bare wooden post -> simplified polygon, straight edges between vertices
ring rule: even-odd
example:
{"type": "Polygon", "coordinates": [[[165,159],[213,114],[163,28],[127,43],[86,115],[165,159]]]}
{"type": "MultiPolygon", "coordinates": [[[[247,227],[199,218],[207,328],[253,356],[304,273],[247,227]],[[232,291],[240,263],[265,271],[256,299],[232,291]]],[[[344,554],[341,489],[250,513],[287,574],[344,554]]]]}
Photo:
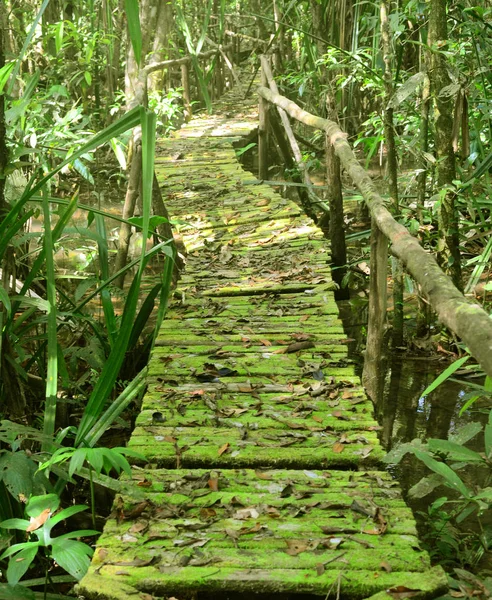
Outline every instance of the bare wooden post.
{"type": "MultiPolygon", "coordinates": [[[[281,119],[288,140],[291,147],[292,153],[297,166],[301,174],[306,187],[307,194],[309,198],[311,206],[303,206],[307,215],[315,220],[315,213],[313,207],[317,207],[328,213],[329,210],[325,203],[319,200],[313,190],[313,185],[303,161],[301,152],[286,113],[282,108],[277,107],[278,113],[281,119]]],[[[270,88],[273,93],[278,94],[278,89],[271,70],[269,60],[265,55],[261,55],[261,61],[262,71],[266,76],[267,81],[270,88]]]]}
{"type": "Polygon", "coordinates": [[[380,400],[384,375],[382,362],[383,352],[383,341],[385,329],[387,300],[387,276],[388,254],[388,242],[386,237],[379,229],[373,217],[371,224],[370,276],[368,327],[366,349],[362,378],[362,382],[369,396],[375,404],[380,400]]]}
{"type": "MultiPolygon", "coordinates": [[[[268,179],[268,113],[269,107],[268,102],[264,98],[260,97],[259,104],[259,118],[258,141],[258,175],[260,180],[268,179]]],[[[261,74],[261,81],[264,86],[268,85],[267,78],[263,68],[261,74]]]]}
{"type": "MultiPolygon", "coordinates": [[[[291,148],[288,141],[285,136],[284,131],[274,110],[269,116],[269,123],[270,125],[276,140],[286,168],[294,171],[295,163],[291,153],[291,148]]],[[[312,208],[309,195],[307,191],[304,187],[296,187],[301,205],[308,216],[314,220],[316,219],[316,215],[312,208]]],[[[302,184],[303,181],[299,174],[295,174],[291,177],[294,182],[302,184]]]]}
{"type": "Polygon", "coordinates": [[[190,92],[190,88],[189,67],[187,63],[183,63],[181,66],[182,84],[183,91],[184,117],[186,123],[191,119],[192,115],[191,101],[190,92]]]}
{"type": "Polygon", "coordinates": [[[220,97],[224,92],[223,67],[222,69],[223,60],[224,60],[220,54],[216,57],[215,74],[215,85],[217,92],[217,96],[220,97]]]}
{"type": "MultiPolygon", "coordinates": [[[[325,135],[325,142],[326,168],[326,178],[328,190],[329,211],[330,219],[329,232],[331,251],[332,266],[334,267],[332,274],[333,280],[338,284],[340,289],[335,292],[337,300],[346,299],[350,296],[348,288],[342,288],[342,281],[346,272],[347,259],[345,235],[343,205],[343,198],[340,165],[340,159],[336,156],[334,148],[329,136],[325,135]]],[[[334,108],[328,100],[327,105],[329,112],[334,113],[334,108]]],[[[327,116],[334,119],[333,114],[327,116]]]]}

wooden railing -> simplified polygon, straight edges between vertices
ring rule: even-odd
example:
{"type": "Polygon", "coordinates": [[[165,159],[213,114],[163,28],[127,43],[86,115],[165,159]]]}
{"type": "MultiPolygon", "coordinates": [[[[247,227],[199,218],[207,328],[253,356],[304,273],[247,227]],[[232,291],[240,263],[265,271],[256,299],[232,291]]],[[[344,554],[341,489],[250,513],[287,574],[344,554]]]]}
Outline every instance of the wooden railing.
{"type": "MultiPolygon", "coordinates": [[[[404,226],[398,223],[387,209],[383,199],[368,174],[360,164],[347,140],[347,134],[342,131],[336,122],[310,114],[289,99],[279,94],[266,59],[262,59],[263,85],[258,88],[260,99],[260,142],[261,138],[261,127],[266,127],[268,104],[276,106],[281,118],[286,114],[301,123],[325,132],[327,143],[326,150],[328,169],[336,171],[333,156],[338,160],[362,195],[371,215],[371,246],[368,332],[363,377],[363,384],[373,400],[378,399],[383,339],[386,318],[388,247],[394,256],[400,259],[404,267],[420,286],[423,294],[441,322],[464,341],[470,352],[477,360],[487,375],[492,376],[492,321],[480,305],[467,300],[438,265],[433,255],[426,251],[404,226]]],[[[340,267],[344,256],[335,249],[343,236],[343,202],[341,194],[331,193],[329,207],[331,214],[330,231],[333,264],[340,267]]],[[[260,143],[260,173],[265,171],[263,151],[260,143]]],[[[337,174],[332,174],[328,185],[336,185],[337,174]]]]}

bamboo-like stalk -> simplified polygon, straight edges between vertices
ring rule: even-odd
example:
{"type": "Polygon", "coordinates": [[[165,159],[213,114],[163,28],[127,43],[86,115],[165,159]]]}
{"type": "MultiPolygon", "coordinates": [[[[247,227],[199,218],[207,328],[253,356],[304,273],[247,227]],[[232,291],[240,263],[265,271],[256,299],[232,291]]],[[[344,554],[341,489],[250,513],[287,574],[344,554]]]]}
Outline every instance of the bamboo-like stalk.
{"type": "Polygon", "coordinates": [[[386,208],[383,200],[369,176],[359,163],[347,140],[347,136],[335,122],[310,114],[288,99],[276,94],[263,86],[258,88],[258,93],[268,101],[284,109],[290,116],[311,127],[325,131],[334,147],[343,167],[347,172],[361,193],[370,210],[374,223],[390,242],[392,253],[401,260],[408,271],[421,286],[424,294],[442,322],[466,343],[471,353],[478,361],[488,375],[492,377],[492,323],[487,313],[478,304],[469,302],[440,268],[434,257],[423,249],[416,238],[411,235],[405,227],[397,222],[386,208]]]}

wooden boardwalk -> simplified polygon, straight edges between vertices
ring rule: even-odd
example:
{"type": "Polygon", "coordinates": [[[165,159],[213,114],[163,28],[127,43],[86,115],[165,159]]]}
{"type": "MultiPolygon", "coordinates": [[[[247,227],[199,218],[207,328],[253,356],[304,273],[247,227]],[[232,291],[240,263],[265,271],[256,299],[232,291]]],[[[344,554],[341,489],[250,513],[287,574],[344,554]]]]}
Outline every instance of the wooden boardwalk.
{"type": "Polygon", "coordinates": [[[295,204],[280,197],[267,186],[244,184],[253,177],[238,164],[233,145],[251,135],[257,127],[256,100],[244,100],[244,89],[238,86],[216,106],[216,115],[195,118],[172,138],[158,143],[157,173],[170,213],[181,222],[178,227],[188,250],[188,266],[167,319],[163,324],[150,364],[149,388],[129,446],[147,456],[146,468],[135,467],[125,495],[116,499],[115,510],[99,540],[91,568],[78,590],[87,599],[125,600],[176,597],[180,599],[221,592],[277,594],[305,593],[334,598],[376,598],[434,597],[446,587],[443,571],[430,568],[429,556],[419,548],[413,516],[402,499],[397,483],[378,465],[384,453],[378,441],[372,408],[347,357],[346,341],[333,296],[327,241],[295,204]]]}

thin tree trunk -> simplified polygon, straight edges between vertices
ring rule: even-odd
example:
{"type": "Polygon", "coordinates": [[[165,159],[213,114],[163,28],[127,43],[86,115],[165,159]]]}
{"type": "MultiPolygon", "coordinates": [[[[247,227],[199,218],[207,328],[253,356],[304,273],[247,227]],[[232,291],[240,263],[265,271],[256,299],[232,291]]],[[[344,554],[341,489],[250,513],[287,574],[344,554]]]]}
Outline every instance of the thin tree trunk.
{"type": "MultiPolygon", "coordinates": [[[[134,215],[135,207],[140,193],[142,174],[142,155],[141,140],[136,143],[132,153],[130,172],[123,210],[122,217],[127,220],[134,215]]],[[[126,266],[132,232],[131,227],[128,223],[121,223],[118,239],[118,249],[114,267],[114,271],[117,272],[126,266]]],[[[125,274],[121,274],[115,281],[115,285],[123,289],[125,274]]]]}
{"type": "MultiPolygon", "coordinates": [[[[425,156],[429,149],[429,118],[430,96],[430,82],[426,73],[422,86],[421,95],[420,128],[419,135],[419,146],[423,157],[422,161],[423,165],[417,177],[417,216],[420,226],[424,224],[423,214],[426,196],[426,186],[428,173],[427,164],[427,160],[425,156]]],[[[419,295],[419,307],[417,317],[417,337],[423,337],[428,334],[430,325],[430,309],[426,300],[419,295]]]]}
{"type": "MultiPolygon", "coordinates": [[[[389,0],[382,0],[380,7],[381,35],[384,67],[384,85],[385,89],[384,102],[384,126],[387,155],[387,167],[390,193],[395,215],[399,214],[398,173],[397,152],[395,140],[393,108],[388,105],[394,94],[392,60],[393,54],[391,44],[390,27],[388,19],[389,15],[389,0]]],[[[403,331],[404,321],[403,308],[404,276],[400,261],[396,258],[392,263],[393,287],[393,346],[397,347],[403,345],[403,331]]]]}
{"type": "Polygon", "coordinates": [[[438,249],[437,256],[440,266],[450,273],[454,283],[458,289],[462,290],[461,261],[459,243],[459,229],[458,216],[455,204],[455,194],[451,188],[456,177],[455,158],[452,145],[454,106],[454,96],[446,93],[446,89],[452,83],[448,72],[447,61],[443,48],[447,39],[447,27],[446,0],[431,0],[429,16],[429,44],[431,48],[429,56],[431,91],[434,100],[435,112],[435,147],[437,162],[437,186],[441,195],[438,249]]]}

